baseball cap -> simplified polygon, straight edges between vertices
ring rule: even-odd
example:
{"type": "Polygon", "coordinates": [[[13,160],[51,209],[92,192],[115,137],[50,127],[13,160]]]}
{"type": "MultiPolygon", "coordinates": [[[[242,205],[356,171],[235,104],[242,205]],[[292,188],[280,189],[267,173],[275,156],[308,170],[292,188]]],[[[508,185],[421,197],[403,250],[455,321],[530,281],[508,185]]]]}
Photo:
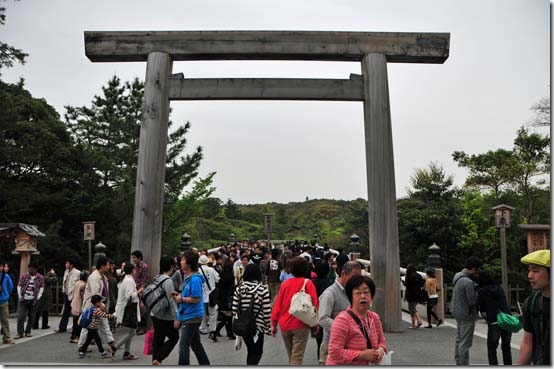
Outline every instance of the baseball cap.
{"type": "Polygon", "coordinates": [[[524,264],[534,264],[545,267],[550,268],[550,250],[538,250],[528,254],[521,258],[521,262],[524,264]]]}
{"type": "Polygon", "coordinates": [[[201,255],[199,258],[198,263],[201,265],[205,265],[207,264],[209,260],[207,256],[205,255],[201,255]]]}

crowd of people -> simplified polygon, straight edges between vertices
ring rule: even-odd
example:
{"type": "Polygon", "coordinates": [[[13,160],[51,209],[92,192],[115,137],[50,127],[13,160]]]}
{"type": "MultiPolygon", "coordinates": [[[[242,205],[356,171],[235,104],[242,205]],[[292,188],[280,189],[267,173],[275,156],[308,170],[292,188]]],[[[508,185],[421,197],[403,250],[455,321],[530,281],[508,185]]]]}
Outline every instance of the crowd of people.
{"type": "MultiPolygon", "coordinates": [[[[290,365],[301,365],[309,338],[315,338],[319,363],[323,365],[356,365],[379,364],[389,352],[379,316],[369,308],[377,290],[370,274],[361,263],[351,260],[341,249],[337,252],[315,244],[287,243],[280,247],[269,247],[264,243],[235,242],[208,250],[187,249],[177,256],[161,256],[158,276],[151,275],[140,251],[133,251],[131,261],[122,263],[119,267],[103,256],[97,258],[92,271],[79,270],[78,260],[66,259],[62,285],[64,303],[61,319],[55,333],[67,333],[70,317],[73,323],[69,342],[77,345],[78,359],[89,358],[89,345],[94,342],[102,357],[115,359],[117,353],[123,351],[122,360],[134,360],[139,357],[131,352],[131,343],[136,335],[146,334],[153,365],[161,365],[178,343],[178,365],[189,365],[191,349],[200,365],[210,365],[209,354],[202,345],[201,334],[216,343],[225,336],[238,347],[245,344],[247,365],[259,365],[263,355],[265,336],[275,336],[280,332],[290,365]],[[313,322],[295,313],[295,300],[301,293],[316,315],[313,322]],[[242,316],[248,318],[251,326],[237,328],[242,316]],[[81,323],[89,310],[91,322],[83,329],[81,323]]],[[[500,340],[504,364],[511,364],[510,333],[497,326],[496,311],[510,313],[505,293],[490,273],[481,271],[481,261],[470,256],[463,270],[455,275],[453,295],[450,307],[457,324],[455,355],[456,364],[468,365],[477,310],[481,311],[488,323],[487,347],[490,364],[497,365],[496,351],[500,340]]],[[[550,251],[543,250],[523,257],[522,262],[529,265],[529,277],[532,287],[538,291],[524,305],[524,334],[519,363],[550,363],[549,336],[549,293],[550,251]]],[[[13,344],[9,329],[7,300],[13,288],[17,288],[18,299],[16,339],[30,337],[42,316],[44,329],[48,328],[47,314],[40,303],[46,293],[45,284],[56,279],[54,270],[42,276],[35,262],[30,262],[27,273],[22,273],[16,286],[9,275],[7,263],[0,260],[0,322],[2,326],[3,344],[13,344]]],[[[416,309],[418,302],[427,304],[427,328],[432,328],[432,318],[439,327],[443,322],[434,312],[441,290],[432,270],[428,270],[424,279],[410,263],[404,281],[412,329],[417,329],[424,323],[416,309]]]]}

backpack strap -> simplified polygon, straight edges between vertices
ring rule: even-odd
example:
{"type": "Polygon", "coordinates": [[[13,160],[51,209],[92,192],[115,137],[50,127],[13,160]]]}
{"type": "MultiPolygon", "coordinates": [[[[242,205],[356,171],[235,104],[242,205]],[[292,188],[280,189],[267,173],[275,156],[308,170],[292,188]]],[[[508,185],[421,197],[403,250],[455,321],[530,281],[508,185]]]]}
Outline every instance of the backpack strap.
{"type": "Polygon", "coordinates": [[[211,286],[210,285],[207,277],[206,274],[205,274],[203,269],[201,265],[199,268],[201,271],[206,281],[207,287],[208,285],[208,290],[211,290],[211,286]]]}
{"type": "MultiPolygon", "coordinates": [[[[148,296],[152,293],[159,288],[163,286],[163,284],[166,280],[171,279],[168,277],[166,278],[162,278],[156,285],[152,290],[143,296],[143,299],[146,300],[147,296],[148,296]]],[[[167,297],[165,293],[161,294],[149,307],[150,308],[154,306],[165,297],[167,297]]],[[[156,277],[157,278],[161,276],[163,275],[161,274],[156,277]]]]}
{"type": "Polygon", "coordinates": [[[362,333],[366,340],[366,344],[368,349],[371,349],[372,347],[368,334],[363,326],[363,324],[362,322],[356,314],[350,310],[347,310],[347,312],[358,325],[362,333]]]}

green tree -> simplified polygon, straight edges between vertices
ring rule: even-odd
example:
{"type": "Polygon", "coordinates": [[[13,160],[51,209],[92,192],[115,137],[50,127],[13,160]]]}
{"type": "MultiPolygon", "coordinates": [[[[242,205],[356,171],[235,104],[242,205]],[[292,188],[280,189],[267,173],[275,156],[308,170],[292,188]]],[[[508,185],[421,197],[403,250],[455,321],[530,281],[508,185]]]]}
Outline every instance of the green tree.
{"type": "Polygon", "coordinates": [[[398,201],[397,206],[401,263],[405,265],[411,262],[418,265],[420,270],[425,267],[428,254],[428,247],[435,243],[441,247],[445,268],[449,269],[458,264],[462,256],[457,248],[457,241],[462,230],[462,226],[459,220],[460,213],[456,196],[457,192],[453,185],[453,177],[446,174],[443,168],[432,162],[426,169],[416,169],[410,180],[412,187],[408,192],[410,197],[398,201]]]}
{"type": "Polygon", "coordinates": [[[206,199],[205,199],[202,211],[201,216],[205,218],[215,218],[219,217],[222,213],[222,207],[223,203],[222,200],[216,197],[210,197],[206,199]]]}
{"type": "MultiPolygon", "coordinates": [[[[25,64],[25,60],[28,55],[21,50],[0,41],[0,72],[2,68],[8,68],[13,66],[17,62],[21,64],[25,64]]],[[[0,7],[0,25],[5,25],[6,19],[6,7],[0,7]]]]}
{"type": "Polygon", "coordinates": [[[224,206],[224,212],[225,216],[229,219],[237,219],[237,220],[241,218],[241,211],[237,204],[235,203],[230,199],[228,199],[228,200],[224,206]]]}
{"type": "Polygon", "coordinates": [[[527,222],[532,222],[534,219],[534,205],[538,190],[542,186],[548,183],[548,179],[545,175],[550,173],[550,154],[549,152],[550,138],[537,133],[531,133],[523,127],[518,130],[516,139],[514,141],[514,160],[511,169],[511,181],[514,190],[521,194],[523,198],[523,205],[522,214],[527,222]]]}
{"type": "Polygon", "coordinates": [[[23,88],[22,84],[7,84],[0,81],[0,189],[0,212],[3,222],[26,223],[37,225],[47,236],[39,241],[41,263],[63,269],[62,255],[85,255],[75,246],[82,238],[82,216],[87,217],[92,214],[88,206],[95,188],[99,182],[99,177],[93,170],[93,160],[82,147],[73,141],[70,134],[53,107],[47,104],[45,100],[33,98],[30,93],[23,88]]]}
{"type": "Polygon", "coordinates": [[[469,155],[462,151],[455,151],[452,156],[454,161],[461,167],[469,169],[469,174],[465,182],[466,186],[474,186],[483,189],[489,188],[493,190],[495,196],[498,200],[502,190],[511,182],[511,171],[514,161],[513,152],[505,149],[499,149],[494,151],[490,149],[487,153],[475,155],[469,155]]]}
{"type": "MultiPolygon", "coordinates": [[[[98,219],[97,228],[104,231],[103,236],[109,248],[117,258],[126,258],[129,252],[131,239],[138,154],[144,90],[144,84],[137,79],[131,82],[122,83],[115,75],[102,90],[102,94],[95,96],[90,107],[67,107],[66,121],[76,141],[85,147],[88,154],[94,158],[95,168],[102,181],[92,205],[98,219]]],[[[202,154],[201,148],[197,147],[192,154],[185,154],[187,143],[186,136],[190,127],[189,121],[171,132],[172,124],[170,120],[165,176],[164,223],[174,224],[174,219],[168,220],[168,216],[180,213],[180,200],[187,185],[197,176],[202,154]]]]}
{"type": "Polygon", "coordinates": [[[185,224],[194,217],[202,213],[215,189],[212,185],[215,172],[211,172],[206,178],[201,178],[195,181],[191,190],[186,193],[178,199],[175,205],[164,211],[164,220],[162,240],[162,251],[171,255],[176,255],[180,249],[181,243],[181,236],[185,229],[185,224]]]}

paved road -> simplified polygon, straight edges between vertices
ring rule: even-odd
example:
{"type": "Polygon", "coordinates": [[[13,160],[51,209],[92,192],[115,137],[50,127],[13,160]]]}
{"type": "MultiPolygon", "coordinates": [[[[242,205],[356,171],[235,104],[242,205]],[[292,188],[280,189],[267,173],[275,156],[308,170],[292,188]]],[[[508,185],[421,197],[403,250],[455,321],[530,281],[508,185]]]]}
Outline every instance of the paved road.
{"type": "MultiPolygon", "coordinates": [[[[135,361],[121,361],[122,352],[118,352],[115,362],[101,358],[95,346],[90,346],[93,350],[89,359],[78,359],[76,344],[68,344],[69,334],[53,334],[51,330],[33,330],[33,337],[20,340],[14,345],[0,345],[0,364],[7,365],[77,365],[81,364],[92,365],[150,365],[151,357],[142,354],[144,336],[134,337],[132,348],[132,353],[140,357],[135,361]]],[[[405,329],[402,333],[385,333],[389,348],[395,352],[392,358],[392,365],[454,365],[453,357],[455,337],[455,327],[448,323],[440,328],[411,330],[407,329],[409,317],[404,312],[403,316],[405,329]]],[[[206,336],[202,336],[203,343],[212,364],[219,365],[244,365],[246,361],[246,347],[237,352],[234,347],[234,342],[222,337],[217,343],[211,342],[206,336]]],[[[266,336],[263,355],[260,365],[286,365],[288,360],[281,336],[275,338],[266,336]]],[[[487,365],[486,340],[483,336],[483,325],[478,323],[470,355],[470,364],[487,365]]],[[[304,365],[317,365],[316,343],[314,339],[309,340],[304,360],[304,365]]],[[[162,365],[176,365],[178,357],[178,345],[166,360],[162,365]]],[[[514,335],[513,348],[518,346],[519,335],[514,335]]],[[[517,361],[518,351],[514,348],[512,352],[513,361],[517,361]]],[[[55,327],[59,318],[52,318],[51,326],[55,327]]],[[[191,352],[191,363],[197,364],[196,358],[191,352]]],[[[502,361],[500,351],[497,357],[502,361]]]]}

